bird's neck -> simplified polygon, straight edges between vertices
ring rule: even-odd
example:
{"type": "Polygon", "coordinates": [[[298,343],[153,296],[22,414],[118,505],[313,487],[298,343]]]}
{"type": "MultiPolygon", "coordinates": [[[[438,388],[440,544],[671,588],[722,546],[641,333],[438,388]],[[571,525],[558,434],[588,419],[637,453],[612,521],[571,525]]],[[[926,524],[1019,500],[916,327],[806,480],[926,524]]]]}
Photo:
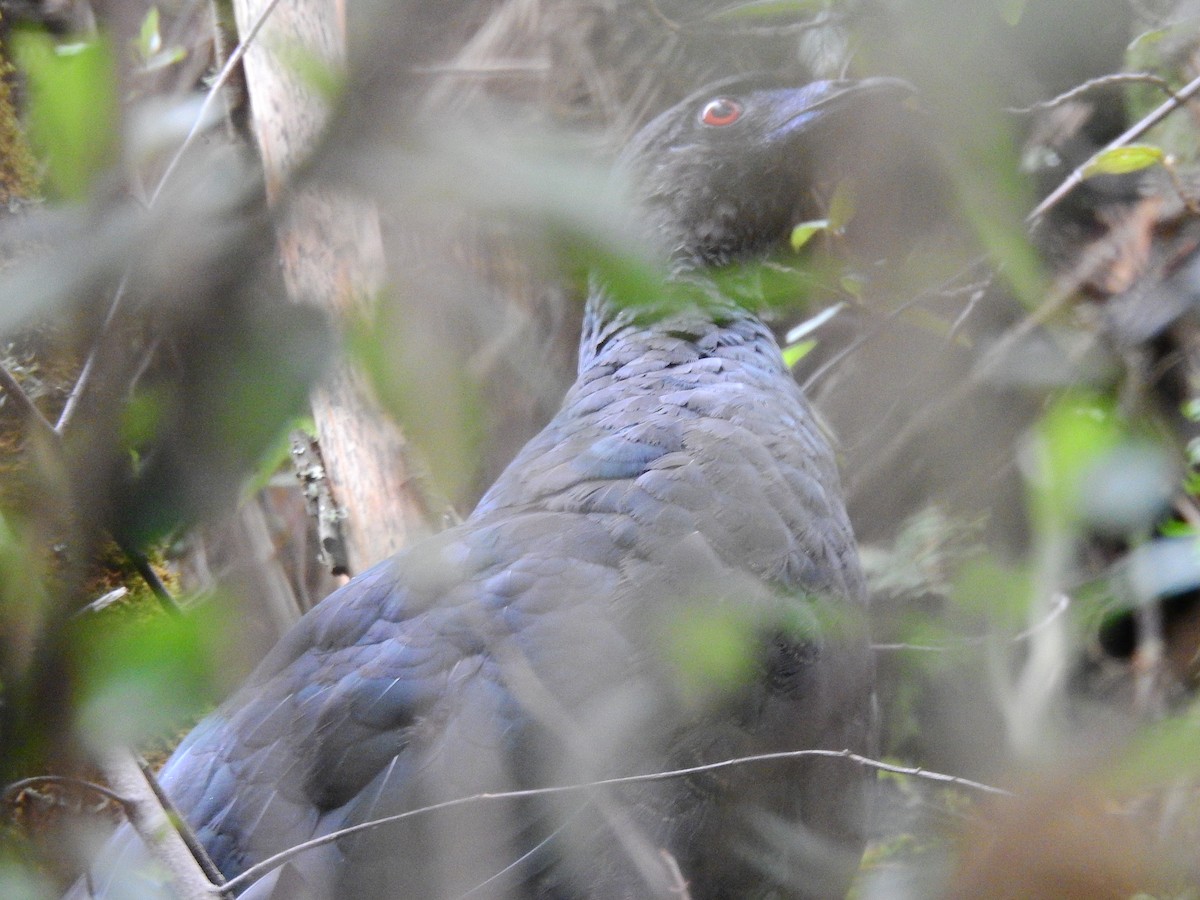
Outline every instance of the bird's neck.
{"type": "Polygon", "coordinates": [[[753,359],[757,365],[783,369],[782,357],[773,335],[761,318],[718,289],[708,279],[688,278],[672,283],[662,299],[654,303],[621,304],[600,286],[593,286],[586,309],[579,358],[579,377],[593,370],[615,370],[632,361],[663,354],[688,353],[693,356],[753,359]]]}

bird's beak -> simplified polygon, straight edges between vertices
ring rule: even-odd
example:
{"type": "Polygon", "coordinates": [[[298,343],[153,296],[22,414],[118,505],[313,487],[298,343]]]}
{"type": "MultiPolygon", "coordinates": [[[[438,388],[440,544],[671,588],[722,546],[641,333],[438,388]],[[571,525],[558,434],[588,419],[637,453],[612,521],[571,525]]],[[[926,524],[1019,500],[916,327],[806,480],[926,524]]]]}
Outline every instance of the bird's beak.
{"type": "Polygon", "coordinates": [[[813,82],[801,88],[774,91],[778,96],[774,98],[776,124],[769,133],[774,137],[784,138],[806,130],[811,125],[824,118],[829,111],[857,104],[862,100],[894,98],[898,104],[915,96],[916,90],[909,82],[893,77],[873,77],[859,80],[830,80],[813,82]]]}

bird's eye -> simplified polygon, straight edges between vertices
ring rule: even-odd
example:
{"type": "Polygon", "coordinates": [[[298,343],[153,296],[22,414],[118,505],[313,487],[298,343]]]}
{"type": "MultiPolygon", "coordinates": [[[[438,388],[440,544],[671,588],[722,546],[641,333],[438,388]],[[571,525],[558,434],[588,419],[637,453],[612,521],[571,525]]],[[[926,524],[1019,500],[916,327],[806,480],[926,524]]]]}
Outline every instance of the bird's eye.
{"type": "Polygon", "coordinates": [[[743,110],[742,105],[736,100],[725,97],[721,97],[709,101],[703,108],[700,115],[700,121],[705,125],[717,127],[727,126],[735,122],[741,117],[743,110]]]}

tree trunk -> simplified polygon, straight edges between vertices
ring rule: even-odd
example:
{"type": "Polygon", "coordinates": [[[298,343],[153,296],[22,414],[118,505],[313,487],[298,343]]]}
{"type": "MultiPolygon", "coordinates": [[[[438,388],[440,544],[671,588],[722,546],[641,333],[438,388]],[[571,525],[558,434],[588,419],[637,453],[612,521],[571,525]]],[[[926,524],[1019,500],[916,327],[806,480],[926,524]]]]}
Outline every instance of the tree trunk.
{"type": "MultiPolygon", "coordinates": [[[[344,517],[343,526],[347,572],[352,574],[391,554],[425,529],[427,510],[409,475],[404,437],[374,401],[362,375],[343,360],[311,399],[327,476],[344,517]]],[[[323,101],[298,73],[299,61],[311,56],[335,71],[343,67],[345,26],[343,5],[314,0],[289,0],[272,9],[244,58],[253,127],[263,162],[269,200],[278,201],[287,178],[304,158],[323,128],[327,111],[323,101]]],[[[282,270],[289,294],[297,301],[318,303],[339,322],[371,299],[382,284],[385,266],[377,213],[369,204],[325,191],[305,189],[291,199],[279,235],[282,270]]],[[[267,0],[234,0],[234,11],[243,42],[268,4],[267,0]]]]}

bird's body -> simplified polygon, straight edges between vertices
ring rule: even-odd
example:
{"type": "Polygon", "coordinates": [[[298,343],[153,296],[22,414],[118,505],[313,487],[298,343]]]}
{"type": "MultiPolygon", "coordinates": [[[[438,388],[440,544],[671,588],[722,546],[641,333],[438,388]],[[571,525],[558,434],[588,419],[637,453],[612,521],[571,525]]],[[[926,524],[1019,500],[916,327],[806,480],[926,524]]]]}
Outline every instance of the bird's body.
{"type": "MultiPolygon", "coordinates": [[[[622,306],[597,286],[590,301],[578,376],[559,413],[509,466],[467,521],[357,576],[301,620],[240,690],[186,739],[164,769],[162,783],[228,878],[294,844],[349,825],[482,793],[582,784],[770,752],[812,749],[869,751],[873,733],[871,657],[863,623],[864,587],[831,452],[765,324],[704,281],[706,266],[756,255],[785,236],[793,201],[763,215],[779,233],[745,242],[722,224],[716,252],[650,208],[643,218],[666,244],[680,282],[697,286],[662,308],[622,306]]],[[[276,897],[654,897],[686,887],[691,897],[831,897],[843,892],[857,865],[868,775],[846,758],[752,763],[694,775],[506,799],[483,799],[411,816],[298,855],[280,877],[276,897]]],[[[641,165],[654,169],[648,203],[670,187],[670,151],[696,116],[697,96],[663,115],[636,140],[624,163],[636,187],[649,183],[641,165]]],[[[856,93],[853,85],[820,84],[803,90],[733,87],[740,111],[785,95],[802,112],[856,93]]],[[[781,197],[803,178],[767,172],[781,197]]],[[[786,147],[772,149],[772,165],[786,166],[786,147]]],[[[714,196],[722,221],[741,221],[714,196]]],[[[728,160],[728,173],[756,161],[728,160]]]]}

